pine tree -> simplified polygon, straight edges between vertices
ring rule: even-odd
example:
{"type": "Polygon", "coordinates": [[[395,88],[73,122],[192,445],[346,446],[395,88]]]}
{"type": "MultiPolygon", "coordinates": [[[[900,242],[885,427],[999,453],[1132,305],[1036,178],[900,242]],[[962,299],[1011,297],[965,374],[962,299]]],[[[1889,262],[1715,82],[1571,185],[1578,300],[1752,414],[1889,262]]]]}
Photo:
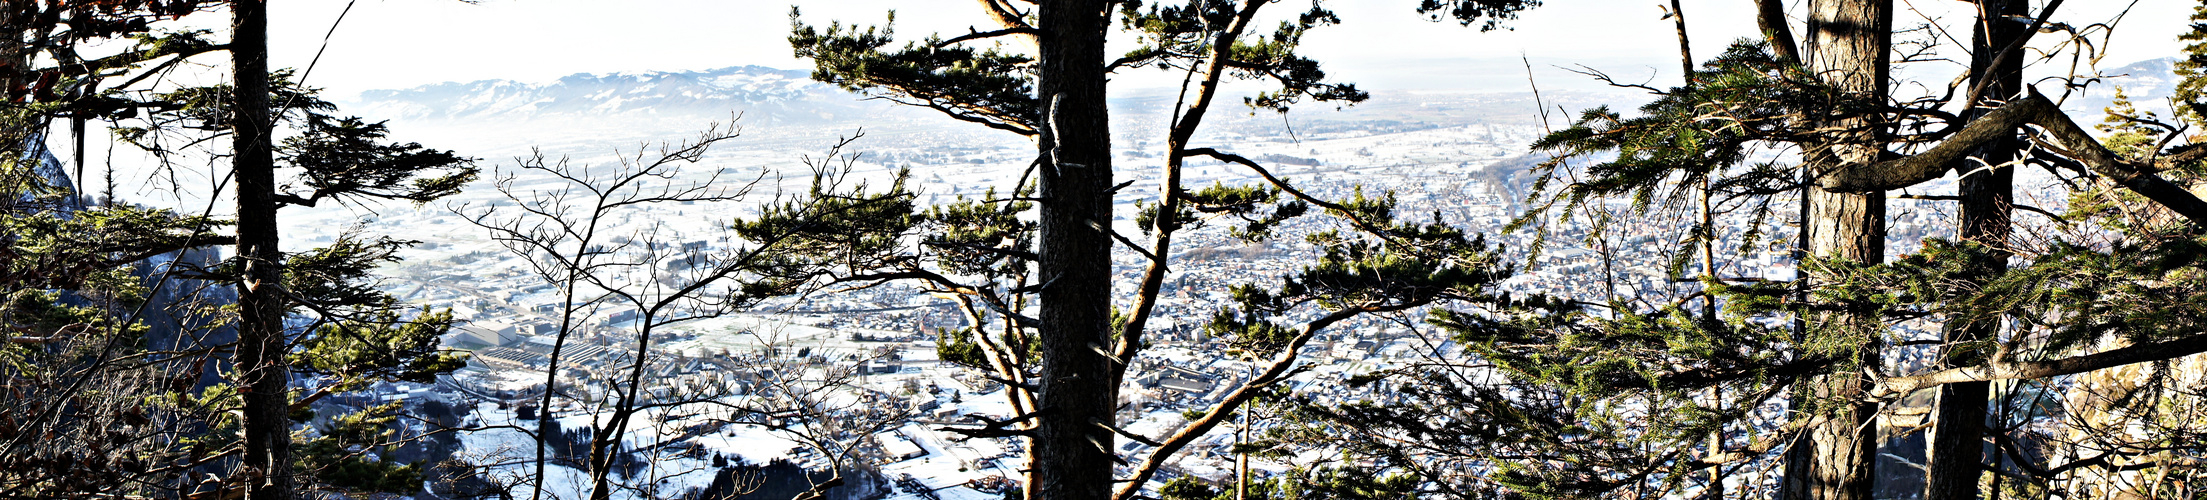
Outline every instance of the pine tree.
{"type": "Polygon", "coordinates": [[[2207,102],[2207,78],[2202,78],[2202,72],[2207,69],[2207,30],[2200,27],[2202,23],[2207,23],[2207,8],[2200,8],[2188,20],[2192,22],[2193,29],[2178,37],[2180,41],[2187,42],[2183,58],[2174,64],[2176,73],[2181,79],[2170,97],[2176,102],[2185,103],[2174,110],[2177,118],[2196,121],[2207,118],[2207,107],[2197,103],[2207,102]]]}
{"type": "Polygon", "coordinates": [[[233,365],[243,403],[240,425],[243,435],[243,473],[249,500],[284,500],[294,497],[290,431],[290,366],[286,359],[285,308],[281,284],[279,238],[276,211],[273,142],[274,124],[270,117],[266,35],[267,16],[265,0],[233,0],[232,5],[231,41],[233,96],[228,118],[234,146],[232,170],[236,179],[237,257],[241,264],[238,295],[238,345],[233,365]]]}
{"type": "MultiPolygon", "coordinates": [[[[1876,453],[1876,404],[1859,400],[1869,383],[1861,369],[1880,365],[1881,326],[1875,314],[1857,305],[1836,304],[1838,311],[1812,316],[1797,343],[1830,350],[1814,353],[1832,360],[1831,370],[1798,382],[1789,401],[1794,409],[1822,420],[1809,426],[1805,437],[1790,445],[1782,498],[1793,500],[1866,500],[1870,497],[1876,453]]],[[[1818,76],[1845,100],[1876,104],[1887,100],[1893,2],[1889,0],[1820,0],[1809,3],[1807,47],[1802,51],[1804,70],[1818,76]]],[[[1886,203],[1882,189],[1853,194],[1818,186],[1806,190],[1803,233],[1804,249],[1812,257],[1875,264],[1884,260],[1886,203]]],[[[1889,136],[1880,128],[1883,117],[1868,109],[1857,108],[1812,125],[1847,130],[1812,142],[1804,153],[1804,170],[1815,176],[1879,161],[1889,136]]]]}
{"type": "MultiPolygon", "coordinates": [[[[1947,96],[1899,103],[1884,95],[1887,2],[1811,2],[1808,47],[1794,47],[1782,10],[1765,1],[1764,39],[1739,42],[1631,116],[1598,107],[1534,145],[1559,157],[1537,166],[1533,211],[1518,222],[1544,232],[1620,198],[1642,220],[1664,220],[1691,209],[1696,191],[1711,190],[1745,227],[1741,252],[1763,250],[1779,203],[1803,202],[1797,281],[1682,273],[1693,252],[1677,252],[1670,268],[1675,280],[1700,282],[1670,299],[1596,302],[1532,294],[1493,304],[1459,304],[1433,318],[1473,355],[1354,379],[1375,401],[1337,405],[1292,398],[1287,411],[1310,426],[1284,430],[1274,439],[1336,446],[1383,469],[1419,473],[1436,494],[1458,497],[1700,496],[1862,498],[1869,496],[1880,406],[1950,384],[1999,381],[2043,391],[2060,377],[2197,354],[2207,343],[2190,325],[2196,231],[2204,217],[2197,197],[2183,190],[2202,155],[2195,146],[2147,147],[2137,156],[2116,155],[2032,89],[2001,83],[2020,42],[1975,44],[1976,78],[1947,96]],[[2002,273],[1990,262],[2007,259],[1999,181],[1964,177],[1965,241],[1926,240],[1922,249],[1884,263],[1880,192],[1917,186],[1954,172],[1969,175],[2033,165],[2113,190],[2121,211],[2167,215],[2115,227],[2126,235],[2116,247],[2093,247],[2106,233],[2064,233],[2040,242],[2027,264],[2002,273]],[[1948,365],[1891,374],[1880,353],[1926,343],[1892,338],[1890,325],[1927,319],[1945,321],[1955,336],[1941,341],[1948,365]],[[1783,465],[1783,482],[1726,492],[1711,480],[1783,465]],[[2018,132],[2033,129],[2032,154],[2006,162],[2018,132]],[[1758,155],[1763,148],[1800,150],[1800,160],[1758,155]],[[1377,395],[1399,394],[1419,404],[1386,404],[1377,395]],[[2015,325],[2015,334],[1976,329],[2002,322],[2015,325]],[[1939,110],[1947,103],[1969,103],[1963,114],[1939,110]]],[[[2018,466],[2041,481],[2114,462],[2115,455],[2018,466]]],[[[1947,465],[1976,458],[1978,438],[1965,423],[1937,422],[1970,445],[1944,447],[1947,465]]],[[[1975,473],[1941,471],[1932,482],[1951,492],[1975,473]]],[[[2023,37],[2049,25],[2048,11],[2018,23],[2023,37]]],[[[2017,458],[2015,437],[1993,433],[2005,455],[2017,458]]],[[[2182,439],[2190,430],[2163,422],[2161,439],[2182,439]]],[[[2049,215],[2058,224],[2075,224],[2092,211],[2049,215]]],[[[1966,393],[1946,398],[1957,407],[1987,403],[1966,393]]]]}
{"type": "MultiPolygon", "coordinates": [[[[1303,101],[1355,103],[1368,97],[1352,85],[1329,82],[1317,63],[1295,53],[1304,32],[1340,21],[1320,3],[1265,34],[1255,22],[1267,1],[1192,0],[1183,5],[1091,0],[1042,0],[1024,12],[1015,1],[989,0],[982,7],[999,26],[951,38],[932,37],[892,50],[893,30],[831,24],[824,30],[797,22],[790,40],[800,56],[814,59],[817,79],[1036,139],[1039,152],[1020,182],[980,199],[933,207],[919,220],[921,248],[871,272],[834,277],[850,281],[912,280],[953,297],[967,313],[969,327],[943,334],[943,357],[986,371],[1005,382],[1017,416],[963,432],[981,436],[1018,436],[1031,442],[1028,498],[1073,499],[1133,498],[1168,459],[1294,371],[1298,351],[1319,331],[1360,315],[1416,309],[1435,302],[1476,296],[1506,275],[1486,244],[1444,224],[1397,222],[1391,195],[1330,200],[1306,193],[1247,157],[1193,143],[1225,80],[1263,80],[1275,86],[1243,101],[1254,109],[1282,112],[1303,101]],[[1346,230],[1309,235],[1308,242],[1324,249],[1321,261],[1277,284],[1247,283],[1233,288],[1238,303],[1217,313],[1207,331],[1230,339],[1261,368],[1254,380],[1171,436],[1141,436],[1118,429],[1116,397],[1130,363],[1140,354],[1179,232],[1195,230],[1209,217],[1240,222],[1231,233],[1249,242],[1268,241],[1279,223],[1314,212],[1338,219],[1346,230]],[[1136,218],[1150,240],[1145,245],[1112,229],[1111,201],[1127,183],[1115,184],[1104,83],[1114,71],[1149,67],[1180,73],[1187,82],[1168,127],[1156,203],[1145,204],[1136,218]],[[1265,180],[1251,185],[1195,189],[1179,175],[1189,159],[1205,157],[1244,167],[1265,180]],[[1116,240],[1149,261],[1126,306],[1115,311],[1110,262],[1116,240]],[[1115,60],[1103,53],[1114,19],[1140,46],[1115,60]],[[1121,437],[1153,446],[1137,460],[1122,459],[1113,443],[1121,437]],[[1035,49],[1031,55],[968,46],[992,38],[1035,49]],[[1272,319],[1285,312],[1316,310],[1315,320],[1291,326],[1272,319]],[[1132,466],[1133,474],[1116,487],[1112,470],[1119,462],[1132,466]],[[1034,224],[1020,222],[1019,213],[1038,210],[1034,224]]],[[[1538,1],[1427,2],[1424,9],[1488,28],[1538,1]]]]}
{"type": "MultiPolygon", "coordinates": [[[[1960,219],[1957,240],[1981,245],[1986,251],[1974,259],[1972,265],[1980,276],[1967,278],[1979,283],[1991,281],[2007,269],[2013,212],[2015,162],[2019,161],[2023,142],[2013,135],[1983,145],[1953,170],[1962,173],[1958,185],[1960,219]]],[[[1926,460],[1926,500],[1969,500],[1978,498],[1978,486],[1983,467],[1986,409],[1991,396],[1990,382],[1980,381],[1941,385],[1931,415],[1926,460]]],[[[1974,23],[1970,73],[1970,92],[1987,101],[1967,103],[1962,119],[1977,119],[1996,106],[1991,100],[2019,94],[2022,89],[2022,57],[2000,53],[2023,36],[2021,22],[1974,23]]],[[[1972,366],[1982,362],[1983,352],[1967,347],[1983,340],[2001,338],[1998,322],[1949,322],[1943,326],[1942,367],[1972,366]]],[[[2019,0],[1980,0],[1978,7],[1986,18],[2028,15],[2026,2],[2019,0]]]]}
{"type": "Polygon", "coordinates": [[[0,414],[0,490],[12,496],[41,497],[136,494],[174,490],[178,473],[224,457],[178,437],[200,432],[217,416],[183,404],[196,374],[189,369],[208,355],[184,350],[147,362],[159,326],[143,311],[152,303],[190,295],[145,279],[148,258],[220,243],[222,220],[128,205],[87,204],[95,198],[84,192],[83,122],[129,115],[158,104],[127,99],[104,87],[141,63],[166,57],[184,57],[213,50],[195,35],[154,32],[148,24],[194,12],[193,2],[124,1],[101,4],[16,2],[0,7],[0,30],[9,42],[0,43],[0,291],[0,357],[8,366],[0,381],[10,395],[0,414]],[[59,121],[75,122],[76,176],[53,154],[51,131],[59,121]],[[135,49],[89,60],[78,53],[79,44],[136,40],[135,49]]]}
{"type": "MultiPolygon", "coordinates": [[[[331,246],[288,254],[276,252],[280,206],[387,199],[423,202],[455,191],[474,175],[468,159],[412,144],[390,144],[384,124],[327,115],[332,107],[265,64],[265,1],[231,2],[232,44],[210,44],[196,32],[164,33],[149,24],[216,8],[196,2],[10,3],[4,13],[10,35],[29,44],[8,46],[9,152],[43,150],[42,131],[51,118],[144,123],[116,129],[118,139],[171,156],[189,152],[161,148],[163,136],[196,135],[193,144],[230,134],[233,148],[207,152],[234,157],[239,203],[236,221],[116,204],[85,207],[80,160],[76,185],[40,185],[0,217],[8,228],[9,305],[1,316],[39,341],[7,343],[8,358],[52,364],[7,380],[9,386],[46,387],[8,436],[8,491],[45,496],[144,492],[159,495],[214,494],[290,499],[303,487],[405,492],[419,489],[418,471],[411,465],[363,460],[355,451],[384,445],[394,406],[341,416],[316,441],[293,443],[292,428],[320,399],[379,381],[425,382],[460,365],[460,357],[436,351],[436,339],[452,321],[447,313],[405,311],[367,279],[409,242],[346,234],[331,246]],[[232,84],[152,93],[146,77],[211,51],[231,51],[232,84]],[[180,301],[174,289],[205,281],[235,285],[240,304],[180,301]],[[187,319],[172,339],[148,339],[149,319],[157,314],[214,319],[214,326],[187,319]],[[79,58],[76,49],[103,39],[131,39],[137,47],[98,59],[79,58]],[[132,443],[129,447],[88,449],[111,463],[84,468],[53,453],[84,455],[91,443],[132,443]],[[238,245],[236,260],[196,263],[191,252],[216,245],[238,245]],[[228,380],[203,387],[202,373],[228,356],[228,380]],[[241,342],[229,343],[196,327],[218,330],[234,318],[241,342]],[[309,394],[295,394],[287,381],[296,373],[316,382],[309,394]],[[97,430],[102,441],[40,439],[97,430]],[[289,185],[276,184],[278,169],[296,172],[289,185]],[[155,257],[181,251],[187,254],[156,267],[155,257]],[[218,472],[219,481],[197,483],[200,472],[218,472]],[[286,318],[304,320],[304,328],[288,328],[286,318]],[[214,340],[208,346],[184,341],[193,337],[214,340]],[[130,272],[155,274],[141,283],[130,272]]],[[[12,153],[5,164],[11,174],[43,166],[12,153]]]]}

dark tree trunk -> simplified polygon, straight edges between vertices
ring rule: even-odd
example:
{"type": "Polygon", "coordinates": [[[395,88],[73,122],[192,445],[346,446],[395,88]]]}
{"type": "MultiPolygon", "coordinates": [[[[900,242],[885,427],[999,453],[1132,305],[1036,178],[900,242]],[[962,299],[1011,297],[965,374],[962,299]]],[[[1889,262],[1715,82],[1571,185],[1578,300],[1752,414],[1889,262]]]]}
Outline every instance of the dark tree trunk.
{"type": "MultiPolygon", "coordinates": [[[[1810,322],[1811,336],[1861,339],[1853,359],[1842,360],[1827,374],[1804,379],[1793,393],[1797,408],[1811,408],[1825,417],[1789,448],[1782,498],[1801,500],[1869,500],[1874,477],[1876,404],[1855,403],[1868,386],[1861,367],[1878,363],[1879,321],[1874,315],[1859,311],[1820,315],[1810,322]]],[[[1807,70],[1855,98],[1883,103],[1889,63],[1891,0],[1811,0],[1805,63],[1807,70]]],[[[1805,230],[1808,250],[1818,256],[1874,263],[1883,261],[1885,200],[1883,192],[1852,194],[1810,187],[1806,193],[1809,211],[1805,230]]],[[[1805,154],[1811,170],[1821,172],[1846,165],[1874,163],[1883,149],[1882,135],[1871,126],[1878,117],[1863,113],[1825,125],[1847,129],[1805,154]]]]}
{"type": "MultiPolygon", "coordinates": [[[[1932,415],[1927,457],[1926,500],[1973,500],[1978,498],[1978,479],[1982,472],[1989,381],[1941,385],[1932,415]]],[[[1988,281],[2006,270],[2008,254],[2006,249],[2011,230],[2013,170],[2003,165],[2019,155],[2020,142],[2012,134],[1968,155],[1982,161],[1968,160],[1954,169],[1965,174],[1959,180],[1961,239],[1986,245],[1993,251],[1972,265],[1978,282],[1988,281]]],[[[2004,100],[2015,96],[2021,89],[2021,57],[2011,57],[1992,67],[2000,50],[2023,35],[2026,26],[2001,17],[2028,15],[2025,0],[1979,0],[1980,11],[1972,49],[1972,87],[1983,81],[1986,100],[2004,100]]],[[[1949,324],[1944,333],[1945,351],[1941,357],[1941,368],[1981,365],[1983,357],[1959,348],[1967,343],[1998,335],[1999,323],[1995,321],[1949,324]]],[[[1984,101],[1964,112],[1963,119],[1974,119],[1987,111],[1984,101]]]]}
{"type": "Polygon", "coordinates": [[[239,291],[239,333],[235,370],[244,405],[241,421],[244,441],[243,464],[248,474],[248,498],[255,500],[287,500],[294,495],[290,464],[289,374],[283,320],[286,308],[281,291],[273,161],[266,42],[267,19],[266,0],[234,0],[232,55],[235,93],[232,113],[237,212],[237,256],[243,263],[243,281],[239,291]]]}
{"type": "Polygon", "coordinates": [[[1108,191],[1112,183],[1104,62],[1107,4],[1100,0],[1044,0],[1039,6],[1040,51],[1038,97],[1044,108],[1039,145],[1042,158],[1040,181],[1039,315],[1042,364],[1039,405],[1027,489],[1030,498],[1057,500],[1101,500],[1109,498],[1114,467],[1113,435],[1099,424],[1113,424],[1115,393],[1113,362],[1105,355],[1111,342],[1109,323],[1111,203],[1108,191]]]}

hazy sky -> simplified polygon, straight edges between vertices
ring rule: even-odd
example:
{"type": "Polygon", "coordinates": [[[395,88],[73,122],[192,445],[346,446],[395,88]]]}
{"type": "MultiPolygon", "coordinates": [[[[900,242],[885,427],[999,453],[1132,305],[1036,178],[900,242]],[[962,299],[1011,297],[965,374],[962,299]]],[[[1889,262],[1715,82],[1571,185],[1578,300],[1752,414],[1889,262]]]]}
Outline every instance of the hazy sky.
{"type": "MultiPolygon", "coordinates": [[[[355,0],[309,82],[342,97],[368,89],[499,78],[539,82],[574,73],[706,69],[745,64],[802,70],[810,64],[793,58],[785,40],[791,3],[802,5],[805,20],[819,25],[834,20],[878,25],[888,10],[897,10],[899,34],[915,38],[931,32],[956,34],[983,23],[972,0],[484,0],[473,5],[453,0],[355,0]]],[[[1325,4],[1340,14],[1344,24],[1315,31],[1305,39],[1305,52],[1341,78],[1377,88],[1438,88],[1507,85],[1522,80],[1523,67],[1503,63],[1525,53],[1547,74],[1550,65],[1583,63],[1624,74],[1644,75],[1676,66],[1676,40],[1669,21],[1660,20],[1659,0],[1552,0],[1511,25],[1515,31],[1483,33],[1451,23],[1428,22],[1413,12],[1414,0],[1334,0],[1325,4]]],[[[2140,0],[2107,47],[2106,67],[2173,54],[2192,2],[2178,0],[2140,0]]],[[[347,0],[273,1],[272,66],[305,67],[347,0]]],[[[1755,34],[1749,0],[1683,0],[1697,57],[1712,55],[1732,39],[1755,34]]],[[[1924,24],[1926,16],[1948,23],[1968,22],[1967,3],[1955,0],[1898,0],[1897,26],[1924,24]]],[[[2069,1],[2055,20],[2080,25],[2106,21],[2131,3],[2113,0],[2069,1]]],[[[1282,15],[1303,9],[1303,0],[1285,0],[1269,9],[1282,15]]],[[[1967,26],[1949,26],[1954,36],[1967,38],[1967,26]]]]}

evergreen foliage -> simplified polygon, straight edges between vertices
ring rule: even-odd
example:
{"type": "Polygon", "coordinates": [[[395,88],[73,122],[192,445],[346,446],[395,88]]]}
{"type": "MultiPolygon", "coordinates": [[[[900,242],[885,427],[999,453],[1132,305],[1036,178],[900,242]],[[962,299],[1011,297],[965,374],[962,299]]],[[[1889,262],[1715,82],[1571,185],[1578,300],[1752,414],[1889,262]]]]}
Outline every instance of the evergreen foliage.
{"type": "MultiPolygon", "coordinates": [[[[1030,439],[1035,466],[1025,486],[1028,495],[1133,499],[1166,460],[1250,401],[1296,373],[1299,349],[1326,328],[1359,316],[1408,312],[1451,300],[1490,300],[1491,287],[1511,274],[1495,249],[1438,219],[1421,223],[1396,219],[1392,194],[1331,199],[1307,193],[1246,157],[1192,144],[1225,79],[1265,82],[1266,88],[1242,100],[1249,109],[1284,113],[1305,102],[1350,105],[1370,97],[1351,83],[1338,83],[1297,50],[1306,33],[1341,21],[1321,1],[1265,30],[1256,21],[1267,1],[1095,2],[1052,0],[1023,11],[1013,2],[981,2],[1000,29],[947,38],[931,37],[891,51],[892,30],[831,24],[822,30],[793,17],[792,46],[815,63],[817,80],[1039,139],[1039,157],[1015,185],[902,216],[883,214],[872,228],[917,246],[869,250],[880,257],[843,257],[863,250],[861,242],[842,242],[807,254],[838,257],[807,262],[815,269],[833,269],[852,261],[874,265],[825,271],[820,279],[865,284],[907,279],[960,306],[966,325],[940,332],[941,359],[974,368],[1005,384],[1015,416],[956,430],[978,436],[1018,436],[1030,439]],[[1116,430],[1110,407],[1042,406],[1054,395],[1113,395],[1133,358],[1140,355],[1164,275],[1179,251],[1173,235],[1225,221],[1228,235],[1254,245],[1276,244],[1284,223],[1307,215],[1332,219],[1338,230],[1296,235],[1323,257],[1280,282],[1252,281],[1230,287],[1236,303],[1220,309],[1205,330],[1258,361],[1262,374],[1170,436],[1143,437],[1116,430]],[[1134,218],[1147,243],[1108,228],[1109,212],[1087,214],[1088,197],[1111,198],[1124,184],[1106,190],[1114,171],[1095,171],[1096,144],[1065,142],[1071,126],[1086,134],[1110,126],[1101,119],[1102,95],[1070,91],[1092,75],[1151,67],[1181,75],[1186,83],[1167,131],[1161,200],[1139,202],[1134,218]],[[1050,324],[1053,298],[1108,296],[1120,289],[1107,280],[1072,280],[1073,262],[1108,262],[1112,248],[1038,245],[1038,238],[1101,232],[1150,260],[1132,294],[1115,300],[1098,324],[1050,324]],[[1199,188],[1181,184],[1180,170],[1189,158],[1209,157],[1247,168],[1264,181],[1199,188]],[[1049,32],[1051,19],[1087,19],[1101,8],[1108,19],[1096,32],[1049,32]],[[1130,35],[1136,47],[1113,59],[1101,53],[1107,31],[1130,35]],[[1120,435],[1155,447],[1140,457],[1120,458],[1111,443],[1120,435]],[[1110,462],[1087,459],[1099,452],[1134,469],[1114,487],[1110,462]],[[1098,356],[1106,361],[1102,378],[1087,369],[1098,356]],[[994,41],[993,49],[962,48],[994,41]],[[1033,57],[1010,51],[1034,47],[1033,57]],[[1021,215],[1040,210],[1037,223],[1021,215]]],[[[1440,12],[1492,29],[1538,1],[1425,2],[1422,12],[1440,12]]],[[[1356,473],[1344,470],[1283,479],[1282,485],[1352,483],[1356,473]]],[[[1393,478],[1338,491],[1402,492],[1415,482],[1393,478]]],[[[1173,491],[1203,496],[1177,482],[1173,491]]]]}
{"type": "MultiPolygon", "coordinates": [[[[1266,500],[1319,499],[1364,500],[1415,498],[1420,492],[1419,483],[1414,476],[1398,474],[1383,476],[1373,476],[1356,467],[1321,467],[1316,469],[1295,468],[1280,476],[1249,483],[1246,498],[1266,500]]],[[[1163,500],[1233,500],[1238,497],[1229,485],[1219,490],[1199,479],[1185,476],[1166,482],[1158,491],[1163,500]]]]}
{"type": "Polygon", "coordinates": [[[1506,28],[1503,22],[1516,19],[1521,12],[1541,5],[1541,0],[1420,0],[1417,11],[1436,21],[1450,19],[1468,27],[1477,23],[1482,31],[1489,31],[1506,28]]]}
{"type": "Polygon", "coordinates": [[[824,31],[803,23],[793,6],[791,43],[798,57],[812,59],[820,63],[813,78],[853,91],[866,92],[903,104],[932,108],[955,118],[1025,135],[1035,135],[1041,114],[1031,83],[1032,57],[1002,52],[996,49],[975,49],[959,46],[931,36],[923,42],[910,42],[895,50],[883,50],[895,41],[893,11],[883,26],[864,28],[832,23],[824,31]]]}
{"type": "MultiPolygon", "coordinates": [[[[1425,494],[1464,498],[1568,498],[1714,494],[1708,481],[1774,465],[1806,430],[1863,400],[1820,397],[1797,388],[1824,373],[1869,373],[1874,387],[1859,398],[1896,404],[1916,391],[1952,382],[2008,379],[2024,399],[2056,397],[2065,377],[2150,362],[2152,378],[2118,394],[2158,394],[2163,403],[2141,403],[2127,395],[2096,400],[2106,414],[2145,415],[2144,407],[2180,400],[2182,391],[2153,393],[2151,388],[2186,378],[2162,360],[2200,352],[2198,239],[2177,215],[2063,157],[2081,152],[2056,145],[2038,147],[2027,165],[2046,167],[2074,187],[2069,211],[2047,216],[2066,230],[2013,248],[1929,238],[1917,249],[1881,265],[1809,256],[1798,264],[1806,281],[1767,281],[1688,273],[1687,263],[1716,255],[1676,252],[1668,273],[1700,286],[1665,300],[1592,302],[1525,294],[1504,300],[1456,302],[1428,319],[1462,345],[1470,356],[1372,373],[1351,381],[1370,400],[1341,405],[1291,397],[1285,415],[1302,425],[1275,430],[1270,439],[1335,447],[1379,470],[1416,474],[1425,494]],[[1923,342],[1893,337],[1894,326],[1929,320],[1955,325],[2004,325],[2013,333],[1956,342],[1943,349],[1958,365],[1891,374],[1892,365],[1864,365],[1865,353],[1923,342]],[[1804,320],[1831,312],[1870,313],[1883,327],[1867,331],[1804,320]],[[2016,268],[1986,278],[1978,263],[2013,250],[2024,256],[2016,268]]],[[[1829,126],[1842,116],[1884,115],[1874,126],[1908,132],[1892,136],[1881,161],[1923,150],[1923,143],[1974,136],[1935,99],[1901,104],[1862,101],[1815,80],[1761,41],[1741,41],[1699,67],[1686,86],[1662,90],[1634,116],[1596,107],[1533,145],[1556,156],[1536,167],[1532,210],[1511,226],[1545,233],[1623,198],[1634,218],[1690,221],[1701,196],[1724,217],[1750,221],[1738,253],[1759,252],[1771,241],[1765,231],[1828,167],[1765,152],[1791,150],[1810,160],[1836,153],[1825,148],[1858,131],[1829,126]]],[[[2144,444],[2195,435],[2189,424],[2145,417],[2158,434],[2124,446],[2104,431],[2079,430],[2106,454],[2018,465],[2024,489],[2043,492],[2090,469],[2120,462],[2155,469],[2201,449],[2146,448],[2144,444]]],[[[2185,158],[2190,146],[2162,141],[2168,127],[2134,111],[2125,98],[2109,111],[2107,147],[2130,158],[2185,158]]],[[[2023,405],[1992,436],[2008,460],[2037,462],[2050,456],[2018,447],[2064,436],[2006,429],[2061,420],[2085,430],[2105,427],[2041,405],[2023,405]]],[[[1706,218],[1682,230],[1687,248],[1708,244],[1714,234],[1706,218]]],[[[2193,163],[2182,162],[2157,174],[2184,185],[2197,183],[2193,163]]],[[[1741,482],[1746,498],[1775,494],[1764,485],[1741,482]]],[[[2185,84],[2198,85],[2195,62],[2185,84]]]]}
{"type": "MultiPolygon", "coordinates": [[[[213,369],[237,347],[225,339],[237,312],[228,292],[208,286],[239,284],[239,261],[202,262],[206,247],[237,244],[231,220],[93,199],[81,177],[74,186],[55,182],[45,131],[61,120],[110,122],[118,139],[168,157],[197,153],[225,154],[207,144],[233,127],[237,89],[229,84],[151,92],[149,78],[201,55],[237,47],[208,41],[208,31],[158,31],[154,22],[227,9],[216,2],[183,1],[15,2],[0,8],[0,21],[11,38],[0,67],[7,98],[0,108],[0,179],[5,179],[5,209],[0,211],[0,287],[8,291],[0,316],[8,331],[0,356],[12,364],[0,379],[18,401],[0,409],[0,489],[10,496],[166,496],[231,493],[246,481],[237,475],[240,391],[216,376],[237,373],[213,369]],[[127,49],[98,59],[79,58],[78,48],[103,41],[122,41],[127,49]]],[[[451,320],[447,312],[409,312],[372,286],[371,274],[410,242],[349,236],[331,246],[283,256],[281,281],[290,313],[311,321],[290,354],[302,372],[318,377],[313,394],[292,395],[291,415],[311,419],[315,401],[378,381],[428,382],[464,359],[434,347],[451,320]]],[[[309,205],[322,198],[428,200],[455,192],[474,175],[468,159],[412,144],[390,144],[383,124],[324,114],[335,109],[285,70],[271,74],[271,114],[303,130],[284,141],[288,167],[299,173],[296,202],[309,205]]],[[[323,488],[410,493],[421,488],[419,465],[380,460],[394,440],[414,438],[392,434],[397,405],[332,417],[316,439],[297,444],[297,466],[323,488]]]]}
{"type": "Polygon", "coordinates": [[[2182,56],[2174,65],[2179,80],[2170,97],[2174,102],[2179,103],[2175,110],[2179,118],[2194,122],[2207,120],[2207,103],[2207,88],[2207,74],[2202,73],[2207,67],[2207,3],[2195,8],[2194,14],[2189,17],[2191,29],[2177,38],[2186,43],[2182,56]]]}

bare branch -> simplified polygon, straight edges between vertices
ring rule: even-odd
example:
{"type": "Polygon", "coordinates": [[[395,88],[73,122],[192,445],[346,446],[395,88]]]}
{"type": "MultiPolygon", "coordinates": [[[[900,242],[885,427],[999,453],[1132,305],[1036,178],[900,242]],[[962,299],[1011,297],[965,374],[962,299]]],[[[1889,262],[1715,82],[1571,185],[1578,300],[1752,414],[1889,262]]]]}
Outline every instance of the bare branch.
{"type": "MultiPolygon", "coordinates": [[[[1006,0],[977,0],[982,4],[984,12],[999,25],[1008,30],[1014,29],[1035,30],[1032,26],[1025,21],[1025,13],[1020,12],[1006,0]]],[[[1038,29],[1035,33],[1026,35],[1031,39],[1040,37],[1038,29]]]]}

